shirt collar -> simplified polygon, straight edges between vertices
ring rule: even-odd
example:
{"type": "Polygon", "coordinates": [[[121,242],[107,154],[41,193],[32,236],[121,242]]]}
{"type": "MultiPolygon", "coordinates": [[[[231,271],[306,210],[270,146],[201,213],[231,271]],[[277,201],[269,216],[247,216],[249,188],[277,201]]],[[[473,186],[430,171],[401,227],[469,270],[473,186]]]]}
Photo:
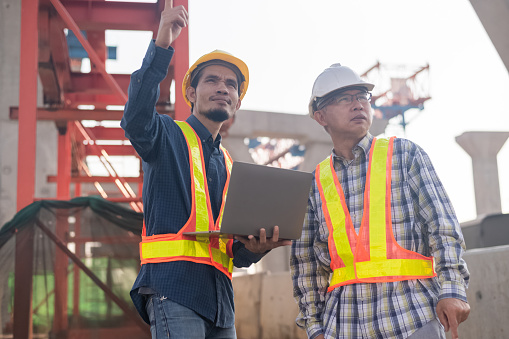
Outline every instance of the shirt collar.
{"type": "Polygon", "coordinates": [[[220,134],[218,134],[215,141],[212,140],[212,136],[211,134],[205,126],[199,121],[195,115],[191,114],[186,120],[186,121],[194,130],[195,131],[202,142],[206,142],[209,141],[214,143],[214,146],[218,147],[222,139],[220,134]]]}
{"type": "MultiPolygon", "coordinates": [[[[355,156],[360,152],[364,152],[364,155],[368,157],[373,139],[373,136],[368,132],[365,137],[363,137],[355,147],[354,147],[352,151],[355,156]]],[[[335,161],[338,160],[344,160],[344,158],[335,154],[334,149],[332,151],[332,156],[335,161]]]]}

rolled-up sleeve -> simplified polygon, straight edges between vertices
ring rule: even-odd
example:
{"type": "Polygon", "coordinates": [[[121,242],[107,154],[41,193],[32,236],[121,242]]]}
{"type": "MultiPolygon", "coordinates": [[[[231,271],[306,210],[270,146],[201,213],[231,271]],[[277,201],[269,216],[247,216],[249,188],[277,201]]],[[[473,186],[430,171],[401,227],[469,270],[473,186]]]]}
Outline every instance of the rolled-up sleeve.
{"type": "Polygon", "coordinates": [[[256,263],[264,257],[268,252],[264,253],[254,253],[245,248],[244,244],[236,240],[235,239],[233,246],[233,255],[234,253],[233,262],[235,267],[242,268],[248,267],[252,264],[256,263]]]}

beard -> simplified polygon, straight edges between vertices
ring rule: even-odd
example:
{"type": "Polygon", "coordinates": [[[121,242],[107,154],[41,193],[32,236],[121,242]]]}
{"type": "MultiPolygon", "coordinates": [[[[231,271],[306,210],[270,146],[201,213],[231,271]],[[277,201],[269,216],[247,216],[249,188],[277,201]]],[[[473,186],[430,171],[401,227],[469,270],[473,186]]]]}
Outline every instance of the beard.
{"type": "Polygon", "coordinates": [[[223,109],[212,109],[202,114],[210,120],[216,122],[222,122],[228,120],[230,117],[227,111],[223,109]]]}

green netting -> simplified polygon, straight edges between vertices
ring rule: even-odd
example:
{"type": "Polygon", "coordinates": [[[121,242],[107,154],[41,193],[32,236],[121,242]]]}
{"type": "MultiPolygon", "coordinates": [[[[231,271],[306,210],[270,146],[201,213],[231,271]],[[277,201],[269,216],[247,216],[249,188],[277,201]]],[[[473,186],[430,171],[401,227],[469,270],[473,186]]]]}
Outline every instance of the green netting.
{"type": "Polygon", "coordinates": [[[106,293],[66,255],[62,252],[42,229],[41,224],[53,234],[57,234],[67,247],[111,292],[128,306],[132,312],[136,312],[130,300],[129,292],[139,270],[139,245],[143,215],[117,204],[95,197],[81,197],[66,201],[38,201],[28,206],[19,212],[0,229],[0,324],[2,337],[9,337],[13,332],[14,287],[25,282],[15,281],[15,255],[16,237],[33,230],[32,305],[33,334],[40,338],[51,338],[55,336],[66,338],[76,337],[91,338],[98,337],[101,330],[106,330],[113,334],[112,330],[132,328],[132,337],[138,337],[143,332],[130,315],[119,307],[110,294],[106,293]],[[67,309],[64,325],[55,330],[56,300],[63,300],[59,305],[65,304],[67,309]],[[55,281],[58,274],[67,287],[55,291],[55,281]],[[59,273],[56,263],[57,258],[64,263],[59,273]]]}

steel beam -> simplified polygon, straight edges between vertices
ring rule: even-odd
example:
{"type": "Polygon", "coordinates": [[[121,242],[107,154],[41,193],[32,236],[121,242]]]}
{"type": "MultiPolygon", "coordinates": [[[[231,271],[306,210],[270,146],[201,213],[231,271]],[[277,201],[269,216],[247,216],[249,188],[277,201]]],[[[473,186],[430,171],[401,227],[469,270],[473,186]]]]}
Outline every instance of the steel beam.
{"type": "MultiPolygon", "coordinates": [[[[54,253],[55,258],[54,265],[54,281],[55,285],[54,304],[54,312],[52,332],[56,335],[57,338],[62,337],[62,335],[68,328],[67,306],[68,302],[68,259],[64,252],[56,250],[54,253]]],[[[60,239],[64,239],[69,230],[69,225],[68,221],[69,215],[69,210],[60,209],[56,211],[56,220],[54,237],[60,239]]],[[[38,219],[36,223],[41,228],[40,222],[38,219]]],[[[67,248],[67,244],[63,242],[60,243],[67,248]]],[[[44,228],[41,229],[46,232],[44,228]]]]}
{"type": "Polygon", "coordinates": [[[104,77],[105,80],[113,91],[119,95],[119,99],[125,103],[127,100],[127,96],[121,89],[111,76],[106,70],[102,63],[100,58],[87,40],[85,39],[78,26],[69,13],[59,0],[50,0],[62,19],[66,24],[73,32],[80,42],[88,54],[91,62],[104,77]]]}
{"type": "Polygon", "coordinates": [[[142,202],[142,197],[129,197],[131,198],[125,197],[110,197],[105,200],[107,200],[113,202],[121,203],[142,202]]]}
{"type": "Polygon", "coordinates": [[[61,91],[69,91],[71,85],[70,76],[71,72],[70,67],[70,59],[66,36],[64,32],[64,24],[61,18],[57,15],[50,16],[49,28],[50,34],[50,40],[49,40],[51,52],[51,56],[54,68],[56,71],[56,75],[61,91]]]}
{"type": "Polygon", "coordinates": [[[90,129],[96,138],[96,140],[128,140],[125,136],[125,131],[121,128],[112,128],[100,126],[91,128],[90,129]]]}
{"type": "Polygon", "coordinates": [[[89,237],[79,237],[77,236],[73,237],[69,237],[68,243],[75,243],[76,245],[83,244],[89,242],[99,242],[102,244],[130,244],[128,243],[138,244],[140,241],[139,236],[131,235],[133,236],[120,236],[114,235],[116,236],[111,236],[89,237]]]}
{"type": "MultiPolygon", "coordinates": [[[[124,112],[120,110],[91,110],[69,109],[55,109],[55,110],[43,108],[38,108],[36,114],[37,120],[94,120],[98,121],[107,120],[121,120],[124,112]]],[[[19,107],[10,107],[10,119],[15,120],[19,119],[19,107]]],[[[173,117],[174,115],[173,109],[166,111],[157,109],[162,114],[167,114],[173,117]]]]}
{"type": "MultiPolygon", "coordinates": [[[[39,0],[21,0],[20,63],[18,142],[17,199],[17,211],[32,203],[34,198],[36,149],[36,126],[37,92],[38,42],[38,16],[39,0]]],[[[13,334],[16,339],[32,339],[32,296],[33,240],[33,227],[27,227],[24,231],[19,233],[16,238],[15,273],[13,334]]]]}
{"type": "MultiPolygon", "coordinates": [[[[102,76],[97,73],[91,72],[89,73],[71,73],[71,92],[65,93],[66,97],[70,99],[72,103],[79,104],[95,104],[95,102],[101,103],[112,104],[112,101],[122,104],[115,96],[110,99],[107,97],[100,97],[96,98],[89,95],[111,95],[112,91],[102,76]],[[88,102],[84,103],[82,99],[80,103],[76,102],[87,95],[88,95],[88,102]]],[[[174,76],[173,67],[169,66],[167,77],[160,83],[160,95],[158,99],[158,104],[161,105],[165,104],[170,105],[170,88],[174,76]]],[[[130,74],[111,74],[111,75],[123,91],[126,93],[130,82],[130,74]]]]}
{"type": "MultiPolygon", "coordinates": [[[[94,72],[88,73],[79,73],[73,72],[70,76],[72,92],[75,93],[98,94],[107,94],[112,93],[111,89],[104,79],[101,74],[95,73],[94,72]]],[[[121,89],[125,92],[127,92],[130,80],[130,74],[110,74],[118,84],[121,89]]]]}
{"type": "Polygon", "coordinates": [[[76,108],[81,105],[96,105],[96,103],[103,103],[109,105],[113,105],[122,106],[126,103],[118,95],[112,94],[97,94],[75,93],[65,93],[64,95],[67,108],[76,108]]]}
{"type": "Polygon", "coordinates": [[[50,32],[50,8],[43,6],[41,6],[38,17],[39,17],[38,23],[39,39],[39,48],[38,63],[39,75],[43,88],[44,103],[59,103],[61,100],[61,93],[52,59],[50,44],[51,35],[50,32]]]}
{"type": "Polygon", "coordinates": [[[158,24],[160,19],[160,14],[157,3],[136,3],[105,1],[66,0],[65,0],[62,3],[81,29],[86,30],[104,30],[108,29],[123,30],[157,31],[158,24]]]}
{"type": "MultiPolygon", "coordinates": [[[[77,265],[73,265],[73,322],[76,323],[78,328],[81,327],[80,308],[80,273],[80,269],[77,265]]],[[[81,222],[82,212],[80,211],[75,214],[76,220],[74,224],[74,233],[76,237],[81,237],[81,222]]],[[[77,245],[75,241],[75,248],[74,253],[77,259],[81,261],[81,255],[83,244],[84,243],[78,244],[77,245]]]]}
{"type": "Polygon", "coordinates": [[[38,37],[37,28],[38,16],[37,7],[38,1],[34,4],[34,0],[22,0],[21,21],[20,81],[19,100],[19,119],[18,127],[19,131],[18,144],[18,164],[17,187],[17,208],[19,210],[33,202],[35,181],[36,128],[37,94],[37,73],[38,51],[38,37]]]}
{"type": "MultiPolygon", "coordinates": [[[[76,177],[71,177],[71,183],[92,183],[96,182],[103,183],[115,183],[116,178],[109,176],[94,176],[90,177],[86,176],[80,176],[76,177]]],[[[124,177],[125,181],[131,183],[143,183],[143,176],[139,177],[124,177]]],[[[59,177],[56,176],[47,176],[47,183],[56,183],[59,177]]]]}
{"type": "Polygon", "coordinates": [[[63,125],[60,129],[59,127],[58,144],[58,167],[57,174],[58,172],[57,189],[57,199],[62,200],[68,200],[71,198],[70,193],[71,164],[72,158],[71,149],[71,145],[70,130],[67,126],[71,123],[68,121],[64,121],[60,123],[63,125]]]}
{"type": "Polygon", "coordinates": [[[86,155],[99,156],[99,157],[104,155],[100,152],[102,150],[106,151],[109,156],[137,156],[135,149],[130,145],[101,145],[97,147],[93,145],[85,145],[85,151],[86,155]]]}

